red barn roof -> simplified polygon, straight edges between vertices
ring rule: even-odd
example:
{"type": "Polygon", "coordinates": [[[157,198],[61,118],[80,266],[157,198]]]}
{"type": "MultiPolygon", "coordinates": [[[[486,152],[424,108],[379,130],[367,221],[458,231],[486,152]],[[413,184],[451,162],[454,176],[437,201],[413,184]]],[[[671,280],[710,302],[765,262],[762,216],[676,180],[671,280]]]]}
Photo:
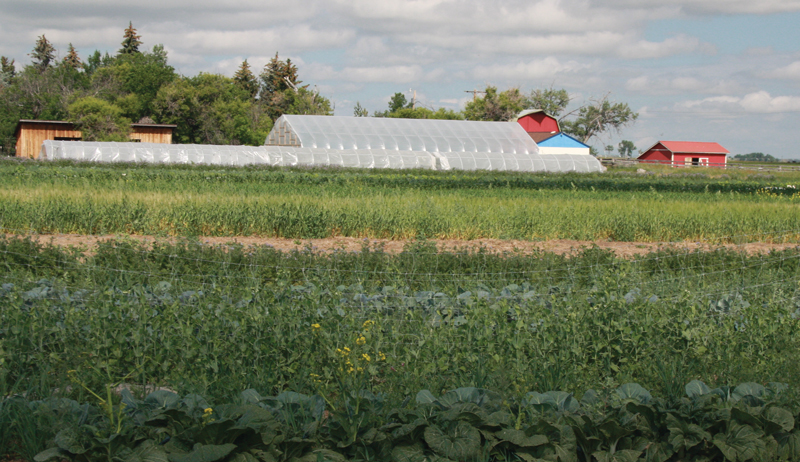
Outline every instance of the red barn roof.
{"type": "Polygon", "coordinates": [[[713,154],[727,154],[730,152],[716,142],[700,142],[678,141],[660,141],[658,142],[672,152],[713,154]]]}

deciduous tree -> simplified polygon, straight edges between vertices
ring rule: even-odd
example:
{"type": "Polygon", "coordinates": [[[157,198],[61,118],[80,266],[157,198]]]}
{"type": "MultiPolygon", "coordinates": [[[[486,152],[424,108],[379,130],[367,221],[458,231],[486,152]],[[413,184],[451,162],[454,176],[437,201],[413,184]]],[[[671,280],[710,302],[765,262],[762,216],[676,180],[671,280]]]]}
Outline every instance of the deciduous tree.
{"type": "Polygon", "coordinates": [[[632,157],[636,151],[636,147],[632,141],[626,140],[622,140],[618,145],[618,151],[622,157],[632,157]]]}
{"type": "Polygon", "coordinates": [[[554,117],[558,117],[565,110],[571,99],[566,89],[555,89],[551,87],[546,89],[540,89],[532,90],[525,100],[525,109],[539,109],[554,117]]]}
{"type": "Polygon", "coordinates": [[[94,97],[89,96],[75,101],[68,106],[69,120],[74,123],[76,128],[82,132],[83,139],[87,141],[129,141],[130,127],[131,121],[123,116],[121,109],[110,103],[94,97]]]}
{"type": "Polygon", "coordinates": [[[630,125],[638,118],[638,114],[630,109],[627,103],[614,103],[609,100],[607,94],[600,99],[579,109],[577,119],[561,122],[562,130],[586,143],[592,138],[602,133],[612,130],[618,132],[624,127],[630,125]]]}
{"type": "Polygon", "coordinates": [[[496,87],[491,86],[487,86],[483,97],[476,98],[466,104],[464,111],[464,115],[467,120],[494,121],[509,121],[518,115],[520,111],[524,109],[526,104],[525,98],[520,92],[518,88],[512,88],[502,92],[498,92],[496,87]]]}

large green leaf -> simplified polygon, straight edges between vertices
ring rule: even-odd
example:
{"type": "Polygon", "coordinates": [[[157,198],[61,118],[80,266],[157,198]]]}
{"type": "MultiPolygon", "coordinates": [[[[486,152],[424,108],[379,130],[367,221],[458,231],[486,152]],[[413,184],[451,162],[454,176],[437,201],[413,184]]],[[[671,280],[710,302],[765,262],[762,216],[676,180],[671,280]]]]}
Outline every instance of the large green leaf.
{"type": "Polygon", "coordinates": [[[167,409],[175,407],[180,401],[180,397],[176,393],[166,390],[158,390],[151,393],[145,398],[144,403],[155,408],[167,409]]]}
{"type": "Polygon", "coordinates": [[[542,435],[527,435],[527,433],[521,430],[509,429],[504,429],[498,432],[495,432],[495,436],[499,439],[520,447],[534,447],[549,443],[548,437],[542,435]]]}
{"type": "Polygon", "coordinates": [[[221,460],[228,456],[233,450],[238,447],[234,444],[225,444],[223,445],[198,445],[190,452],[186,454],[170,454],[168,457],[170,462],[213,462],[221,460]]]}
{"type": "Polygon", "coordinates": [[[635,462],[643,452],[634,450],[620,450],[613,453],[606,451],[597,451],[592,454],[598,462],[635,462]]]}
{"type": "Polygon", "coordinates": [[[558,409],[558,404],[553,396],[546,394],[541,394],[537,392],[530,392],[525,395],[524,402],[527,405],[532,407],[538,411],[554,410],[558,409]]]}
{"type": "Polygon", "coordinates": [[[559,411],[568,412],[573,412],[577,411],[580,406],[578,401],[575,399],[571,393],[569,393],[558,391],[549,391],[544,394],[552,397],[556,403],[559,411]]]}
{"type": "Polygon", "coordinates": [[[759,452],[764,450],[765,446],[760,434],[748,425],[742,425],[732,424],[728,432],[714,435],[713,440],[713,444],[722,452],[726,459],[732,462],[746,461],[755,457],[759,452]]]}
{"type": "MultiPolygon", "coordinates": [[[[775,406],[769,406],[762,412],[762,416],[765,420],[778,426],[782,432],[789,432],[794,428],[795,420],[791,412],[785,409],[775,406]]],[[[767,433],[774,433],[773,429],[769,429],[767,433]]]]}
{"type": "Polygon", "coordinates": [[[257,391],[253,389],[248,389],[240,393],[240,397],[244,403],[249,404],[258,404],[263,398],[257,391]]]}
{"type": "Polygon", "coordinates": [[[427,426],[424,432],[424,438],[427,444],[438,454],[449,459],[460,460],[476,458],[480,452],[481,444],[481,436],[479,431],[474,427],[465,422],[461,421],[444,430],[436,426],[427,426]]]}
{"type": "Polygon", "coordinates": [[[699,380],[693,380],[685,386],[686,395],[690,398],[694,398],[705,395],[711,392],[711,389],[703,382],[699,380]]]}
{"type": "Polygon", "coordinates": [[[168,462],[167,454],[162,447],[156,445],[150,440],[146,440],[124,457],[122,458],[122,462],[168,462]]]}
{"type": "Polygon", "coordinates": [[[652,398],[649,392],[638,384],[634,383],[628,383],[617,388],[616,392],[621,399],[632,399],[644,404],[648,403],[652,398]]]}
{"type": "Polygon", "coordinates": [[[599,404],[600,400],[596,391],[592,389],[588,389],[583,395],[580,401],[581,405],[590,407],[599,404]]]}
{"type": "Polygon", "coordinates": [[[416,400],[417,404],[432,404],[437,401],[433,394],[428,390],[422,390],[416,394],[416,400]]]}
{"type": "Polygon", "coordinates": [[[777,435],[776,439],[779,445],[778,453],[782,460],[800,460],[800,432],[796,431],[795,432],[777,435]]]}
{"type": "Polygon", "coordinates": [[[62,460],[68,458],[69,454],[68,452],[59,448],[55,447],[48,449],[36,454],[34,458],[35,462],[46,462],[52,459],[62,460]]]}
{"type": "Polygon", "coordinates": [[[392,451],[392,462],[424,462],[426,459],[423,447],[421,443],[417,442],[413,444],[395,446],[392,451]]]}
{"type": "Polygon", "coordinates": [[[710,441],[712,438],[711,434],[707,432],[701,427],[674,415],[670,412],[666,417],[667,428],[670,432],[669,437],[669,442],[676,451],[683,449],[689,450],[696,446],[704,441],[710,441]]]}
{"type": "Polygon", "coordinates": [[[346,462],[347,459],[342,455],[337,452],[326,449],[318,449],[306,454],[302,457],[294,459],[295,462],[346,462]]]}
{"type": "Polygon", "coordinates": [[[733,390],[732,395],[733,400],[738,401],[745,397],[750,396],[756,398],[760,400],[765,396],[766,392],[766,388],[758,383],[749,382],[747,383],[743,383],[738,386],[733,390]]]}

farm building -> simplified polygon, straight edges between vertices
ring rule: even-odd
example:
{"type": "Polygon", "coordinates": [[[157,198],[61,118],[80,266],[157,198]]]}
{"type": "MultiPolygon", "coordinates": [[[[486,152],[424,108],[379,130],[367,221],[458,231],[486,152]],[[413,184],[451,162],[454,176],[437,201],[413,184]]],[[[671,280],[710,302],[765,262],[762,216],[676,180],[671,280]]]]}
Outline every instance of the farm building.
{"type": "Polygon", "coordinates": [[[662,141],[659,141],[638,157],[639,162],[669,164],[675,166],[725,166],[727,163],[727,155],[729,151],[717,143],[713,142],[662,141]]]}
{"type": "MultiPolygon", "coordinates": [[[[62,121],[20,120],[15,128],[16,146],[16,157],[34,158],[38,157],[42,144],[45,140],[68,141],[81,141],[82,133],[74,128],[73,123],[62,121]]],[[[172,134],[177,125],[150,124],[137,123],[131,125],[130,139],[136,142],[159,143],[171,144],[172,140],[172,134]]]]}
{"type": "Polygon", "coordinates": [[[550,136],[550,137],[537,142],[541,154],[565,154],[586,155],[590,155],[590,147],[578,140],[564,133],[558,133],[550,136]]]}
{"type": "Polygon", "coordinates": [[[278,166],[332,166],[366,168],[417,168],[439,170],[483,170],[537,172],[594,172],[603,170],[602,164],[592,156],[568,154],[542,154],[534,141],[518,123],[447,120],[341,117],[333,116],[283,115],[275,123],[263,146],[164,145],[144,143],[94,143],[74,141],[47,141],[42,144],[41,159],[69,159],[99,161],[114,161],[235,165],[262,164],[278,166]]]}
{"type": "Polygon", "coordinates": [[[541,110],[525,110],[518,115],[516,120],[536,143],[551,137],[556,134],[561,132],[558,120],[554,117],[541,110]]]}

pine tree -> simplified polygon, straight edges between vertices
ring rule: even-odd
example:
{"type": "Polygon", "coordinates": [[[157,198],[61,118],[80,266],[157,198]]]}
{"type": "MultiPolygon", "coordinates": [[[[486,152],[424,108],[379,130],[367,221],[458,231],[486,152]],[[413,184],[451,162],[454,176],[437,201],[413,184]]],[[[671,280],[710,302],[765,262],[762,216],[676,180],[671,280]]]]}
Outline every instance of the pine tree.
{"type": "Polygon", "coordinates": [[[37,39],[35,47],[29,55],[32,59],[32,63],[34,67],[43,72],[49,67],[55,56],[55,49],[50,42],[46,38],[44,34],[37,39]]]}
{"type": "Polygon", "coordinates": [[[264,89],[267,93],[279,92],[284,90],[291,89],[296,92],[301,88],[306,88],[307,86],[300,87],[301,81],[298,80],[298,68],[288,59],[284,62],[280,60],[277,51],[276,54],[265,67],[261,75],[264,89]]]}
{"type": "Polygon", "coordinates": [[[233,77],[236,84],[249,93],[251,97],[255,97],[259,88],[257,80],[250,68],[249,62],[245,59],[233,77]]]}
{"type": "Polygon", "coordinates": [[[0,59],[0,86],[4,86],[10,84],[12,80],[16,74],[15,65],[14,67],[15,61],[13,60],[9,60],[9,58],[2,56],[0,59]]]}
{"type": "Polygon", "coordinates": [[[139,53],[139,47],[143,43],[139,40],[142,36],[136,35],[136,29],[132,27],[132,22],[133,21],[129,22],[129,27],[125,29],[124,34],[124,38],[122,42],[122,48],[117,52],[120,54],[132,54],[139,53]]]}
{"type": "Polygon", "coordinates": [[[68,53],[66,57],[63,60],[64,65],[74,69],[78,69],[82,67],[82,63],[73,45],[70,42],[68,53]]]}

